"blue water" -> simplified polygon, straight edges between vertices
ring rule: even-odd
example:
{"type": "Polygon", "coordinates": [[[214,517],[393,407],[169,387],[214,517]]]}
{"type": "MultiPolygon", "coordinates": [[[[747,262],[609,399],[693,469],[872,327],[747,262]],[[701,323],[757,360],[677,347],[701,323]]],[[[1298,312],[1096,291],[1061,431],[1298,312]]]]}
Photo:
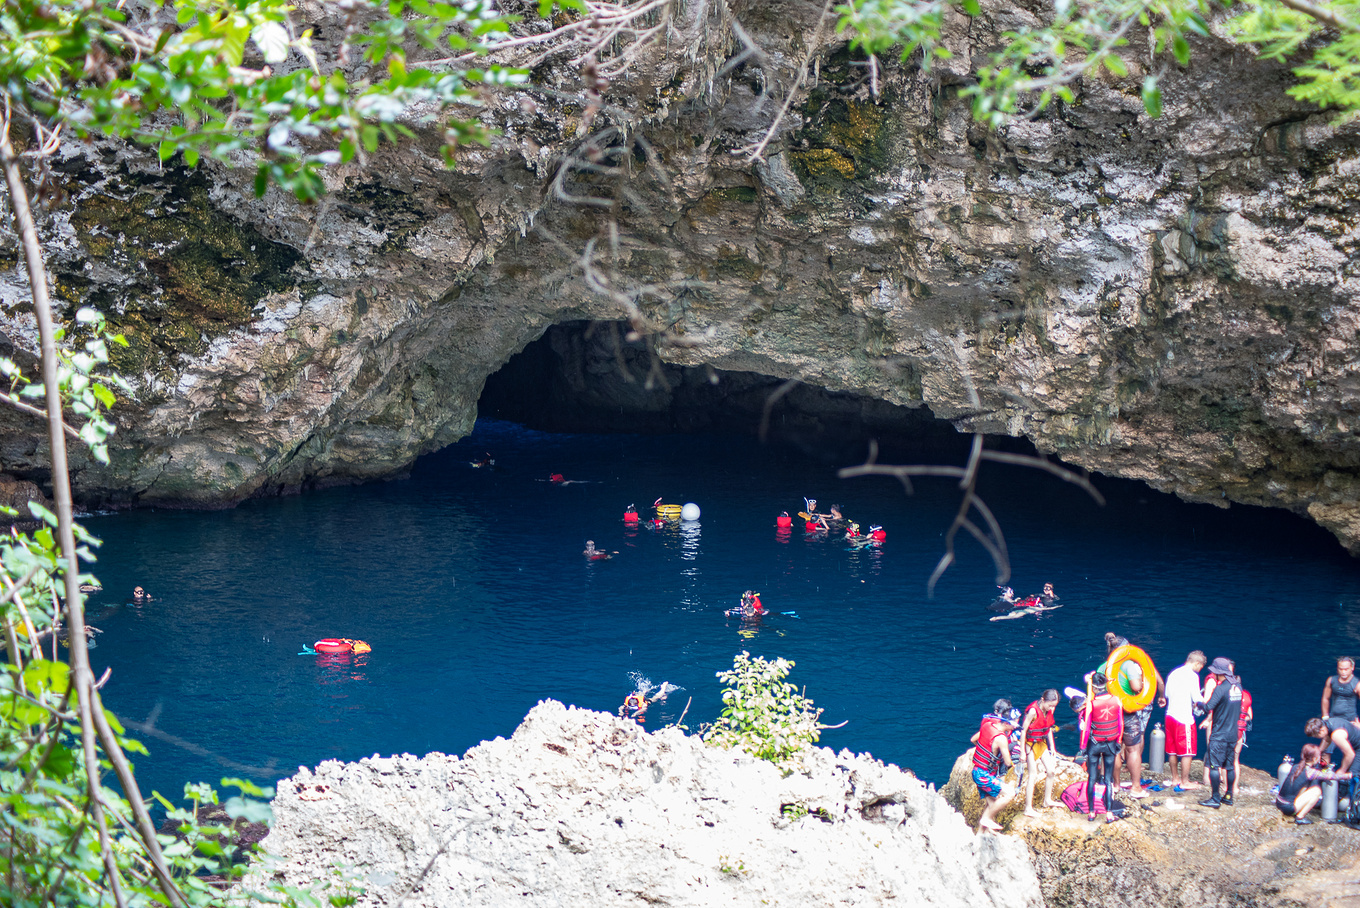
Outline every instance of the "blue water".
{"type": "MultiPolygon", "coordinates": [[[[1360,572],[1330,536],[1296,517],[1257,509],[1190,506],[1130,483],[1096,479],[1111,499],[1102,509],[1074,487],[1032,470],[986,466],[982,491],[1007,533],[1019,593],[1053,582],[1066,607],[1043,616],[991,623],[985,606],[995,593],[991,561],[970,541],[929,600],[925,589],[958,497],[949,480],[920,482],[912,498],[887,479],[837,480],[832,464],[739,438],[544,435],[508,423],[482,422],[471,439],[419,462],[410,479],[252,502],[221,512],[143,511],[91,518],[86,524],[104,540],[96,570],[107,590],[92,599],[96,671],[113,668],[105,700],[122,718],[155,726],[157,734],[134,732],[152,751],[136,765],[144,787],[177,797],[184,782],[247,775],[266,783],[327,759],[352,760],[375,753],[461,752],[481,740],[511,733],[527,710],[544,697],[613,712],[632,687],[630,672],[683,687],[649,716],[649,728],[674,720],[692,697],[685,725],[712,720],[720,709],[718,672],[741,650],[795,660],[793,678],[841,729],[825,732],[823,744],[871,753],[940,782],[996,696],[1026,704],[1045,688],[1073,684],[1103,656],[1105,631],[1121,632],[1149,651],[1165,674],[1195,648],[1233,658],[1255,700],[1256,720],[1244,761],[1272,769],[1286,749],[1296,753],[1337,655],[1360,650],[1360,572]],[[800,509],[805,494],[888,531],[883,547],[851,552],[841,540],[776,534],[775,515],[800,509]],[[658,497],[702,506],[699,526],[627,530],[620,517],[630,501],[646,506],[658,497]],[[331,635],[366,639],[374,650],[364,657],[297,655],[304,645],[331,635]],[[775,613],[756,628],[722,617],[748,587],[775,613]],[[587,537],[618,556],[590,564],[580,555],[587,537]],[[121,604],[137,583],[158,597],[143,606],[121,604]],[[468,466],[485,449],[498,458],[494,471],[468,466]],[[554,471],[579,482],[558,486],[544,480],[554,471]]],[[[1063,732],[1059,749],[1071,753],[1075,734],[1063,732]]]]}

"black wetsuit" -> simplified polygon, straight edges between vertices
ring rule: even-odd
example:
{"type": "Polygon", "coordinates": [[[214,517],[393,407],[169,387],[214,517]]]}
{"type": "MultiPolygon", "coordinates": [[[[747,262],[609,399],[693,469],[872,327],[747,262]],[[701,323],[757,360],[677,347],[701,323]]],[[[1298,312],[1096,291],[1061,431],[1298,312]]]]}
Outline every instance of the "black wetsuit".
{"type": "Polygon", "coordinates": [[[1336,774],[1319,770],[1301,762],[1294,767],[1280,786],[1275,802],[1278,809],[1286,816],[1295,816],[1296,811],[1295,802],[1299,795],[1308,788],[1319,785],[1321,781],[1334,779],[1336,774]]]}
{"type": "Polygon", "coordinates": [[[1328,741],[1332,742],[1332,733],[1343,728],[1347,734],[1348,740],[1353,752],[1360,754],[1360,728],[1351,720],[1340,718],[1329,718],[1324,721],[1328,729],[1328,741]]]}
{"type": "Polygon", "coordinates": [[[1332,691],[1329,703],[1329,718],[1336,718],[1353,719],[1357,718],[1357,689],[1360,685],[1360,676],[1353,675],[1349,682],[1342,684],[1335,675],[1328,678],[1328,685],[1332,691]]]}
{"type": "Polygon", "coordinates": [[[1212,716],[1211,730],[1207,741],[1205,764],[1209,769],[1212,798],[1215,802],[1219,799],[1220,783],[1220,769],[1226,769],[1227,793],[1231,794],[1236,778],[1233,756],[1238,735],[1238,722],[1241,708],[1242,688],[1239,680],[1233,677],[1226,677],[1216,687],[1205,704],[1205,708],[1212,716]]]}

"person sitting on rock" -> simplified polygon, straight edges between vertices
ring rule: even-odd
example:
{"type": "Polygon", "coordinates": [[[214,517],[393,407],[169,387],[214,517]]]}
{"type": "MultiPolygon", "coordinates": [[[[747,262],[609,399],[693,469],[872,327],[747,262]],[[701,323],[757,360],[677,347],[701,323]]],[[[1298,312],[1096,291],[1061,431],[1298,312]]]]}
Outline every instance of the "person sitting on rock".
{"type": "Polygon", "coordinates": [[[971,738],[974,744],[972,777],[985,807],[977,825],[980,831],[1000,832],[1002,828],[995,818],[1015,795],[998,777],[1004,764],[1007,769],[1013,767],[1008,740],[1011,732],[1017,727],[1019,720],[1018,710],[1011,710],[1009,701],[1002,699],[996,703],[992,714],[983,717],[979,731],[971,738]]]}
{"type": "Polygon", "coordinates": [[[1328,772],[1321,769],[1322,749],[1317,745],[1309,743],[1303,746],[1300,760],[1293,768],[1280,786],[1274,804],[1285,817],[1293,817],[1296,825],[1309,825],[1311,821],[1306,817],[1322,797],[1321,781],[1348,780],[1353,775],[1349,772],[1328,772]]]}

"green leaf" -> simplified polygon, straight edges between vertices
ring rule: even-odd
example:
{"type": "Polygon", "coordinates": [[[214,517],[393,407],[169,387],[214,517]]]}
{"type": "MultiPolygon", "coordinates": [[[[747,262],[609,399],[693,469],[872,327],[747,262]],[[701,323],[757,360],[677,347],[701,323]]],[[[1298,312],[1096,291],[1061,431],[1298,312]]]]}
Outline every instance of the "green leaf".
{"type": "Polygon", "coordinates": [[[1106,68],[1113,74],[1118,77],[1125,77],[1128,73],[1127,68],[1122,59],[1114,54],[1109,54],[1104,57],[1103,62],[1106,68]]]}
{"type": "Polygon", "coordinates": [[[1161,93],[1157,85],[1157,77],[1149,75],[1143,82],[1141,93],[1145,109],[1151,118],[1160,118],[1162,111],[1162,100],[1161,93]]]}
{"type": "Polygon", "coordinates": [[[376,152],[378,146],[380,135],[378,128],[372,124],[364,124],[361,130],[361,139],[364,147],[367,152],[372,153],[376,152]]]}
{"type": "Polygon", "coordinates": [[[69,688],[69,667],[64,663],[38,659],[30,662],[25,668],[22,675],[26,687],[31,691],[47,691],[59,697],[63,696],[69,688]]]}
{"type": "Polygon", "coordinates": [[[970,16],[975,17],[981,15],[981,7],[978,0],[962,0],[962,5],[965,12],[970,16]]]}
{"type": "Polygon", "coordinates": [[[257,169],[257,172],[254,183],[254,193],[257,198],[262,198],[268,189],[269,177],[268,165],[262,162],[257,169]]]}
{"type": "Polygon", "coordinates": [[[1191,50],[1188,42],[1182,35],[1176,35],[1172,42],[1172,48],[1175,58],[1180,65],[1185,66],[1190,63],[1191,50]]]}
{"type": "Polygon", "coordinates": [[[56,515],[48,509],[36,501],[29,501],[28,506],[30,513],[36,518],[43,521],[51,527],[56,527],[58,523],[56,515]]]}

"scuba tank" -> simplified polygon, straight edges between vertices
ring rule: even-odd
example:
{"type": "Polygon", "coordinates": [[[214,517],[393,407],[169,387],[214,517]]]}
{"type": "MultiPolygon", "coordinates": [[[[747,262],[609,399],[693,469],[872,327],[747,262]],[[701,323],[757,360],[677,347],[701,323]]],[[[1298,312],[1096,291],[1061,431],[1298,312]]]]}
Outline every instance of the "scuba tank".
{"type": "Polygon", "coordinates": [[[1286,754],[1283,759],[1277,770],[1277,784],[1282,785],[1293,768],[1294,762],[1292,756],[1286,754]]]}
{"type": "Polygon", "coordinates": [[[1321,818],[1325,821],[1336,821],[1338,813],[1338,782],[1334,780],[1322,781],[1321,818]]]}
{"type": "Polygon", "coordinates": [[[1161,723],[1157,723],[1150,735],[1150,749],[1149,768],[1152,773],[1162,773],[1164,770],[1166,754],[1166,735],[1162,727],[1161,723]]]}

